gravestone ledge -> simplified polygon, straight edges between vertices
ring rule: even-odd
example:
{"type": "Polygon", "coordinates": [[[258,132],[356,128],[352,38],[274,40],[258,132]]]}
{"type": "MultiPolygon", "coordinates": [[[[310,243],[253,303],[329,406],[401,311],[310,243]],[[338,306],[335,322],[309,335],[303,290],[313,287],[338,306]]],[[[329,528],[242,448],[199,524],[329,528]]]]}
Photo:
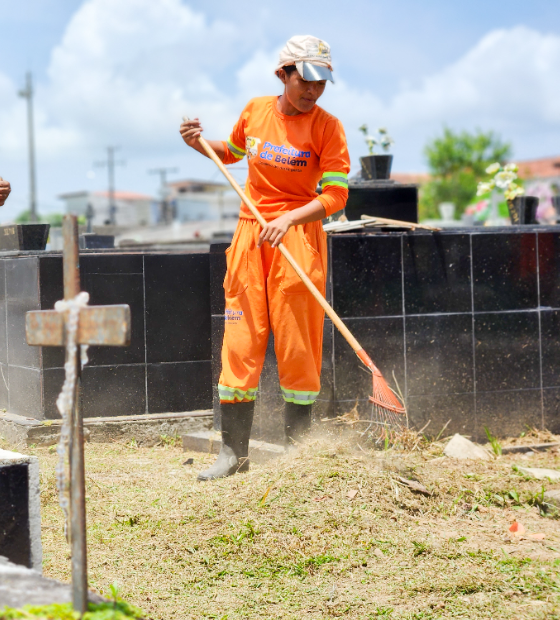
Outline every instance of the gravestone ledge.
{"type": "MultiPolygon", "coordinates": [[[[46,605],[71,602],[72,598],[71,585],[43,577],[38,571],[14,564],[0,555],[0,609],[4,606],[15,608],[20,608],[26,605],[46,605]]],[[[107,602],[102,597],[90,591],[88,598],[90,603],[100,603],[107,602]]]]}
{"type": "MultiPolygon", "coordinates": [[[[143,414],[134,416],[118,416],[91,418],[84,418],[84,435],[87,441],[98,443],[111,443],[117,441],[135,441],[139,445],[152,446],[161,441],[162,437],[178,437],[186,433],[206,430],[212,427],[213,413],[210,409],[178,413],[143,414]]],[[[43,421],[8,413],[0,413],[0,435],[12,446],[40,445],[54,445],[59,441],[61,420],[51,420],[43,421]]]]}

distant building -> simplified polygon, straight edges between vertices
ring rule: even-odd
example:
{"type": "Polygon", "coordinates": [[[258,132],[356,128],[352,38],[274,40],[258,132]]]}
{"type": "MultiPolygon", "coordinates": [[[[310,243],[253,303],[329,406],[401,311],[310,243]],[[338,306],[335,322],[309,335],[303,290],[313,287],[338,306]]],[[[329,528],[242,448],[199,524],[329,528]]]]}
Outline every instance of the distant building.
{"type": "Polygon", "coordinates": [[[115,226],[124,227],[134,227],[147,226],[156,222],[157,212],[157,200],[150,196],[133,192],[115,191],[115,205],[116,209],[112,215],[110,208],[108,193],[102,191],[96,192],[80,191],[63,194],[58,197],[65,202],[65,212],[81,216],[86,216],[89,204],[93,210],[92,226],[102,226],[111,223],[113,214],[115,226]]]}
{"type": "Polygon", "coordinates": [[[229,184],[200,180],[184,180],[167,184],[168,190],[168,199],[174,210],[175,220],[184,223],[196,221],[214,220],[214,221],[238,218],[241,200],[229,184]]]}

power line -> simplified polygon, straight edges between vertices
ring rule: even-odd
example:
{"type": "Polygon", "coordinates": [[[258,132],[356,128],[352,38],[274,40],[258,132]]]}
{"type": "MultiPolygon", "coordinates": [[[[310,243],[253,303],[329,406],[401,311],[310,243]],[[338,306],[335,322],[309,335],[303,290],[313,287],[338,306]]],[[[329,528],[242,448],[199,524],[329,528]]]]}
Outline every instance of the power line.
{"type": "Polygon", "coordinates": [[[160,212],[158,215],[158,220],[167,223],[171,223],[174,218],[173,209],[169,206],[168,195],[169,191],[167,185],[167,173],[173,173],[178,172],[178,167],[169,168],[162,167],[148,170],[148,174],[158,174],[160,177],[160,195],[161,199],[160,204],[160,212]]]}
{"type": "Polygon", "coordinates": [[[115,161],[114,156],[115,152],[120,147],[111,146],[107,146],[107,158],[105,161],[95,162],[94,166],[101,167],[107,167],[108,173],[108,190],[109,212],[109,224],[114,225],[116,224],[116,216],[117,208],[115,202],[115,165],[125,165],[124,160],[115,161]]]}
{"type": "Polygon", "coordinates": [[[27,103],[28,146],[29,152],[29,181],[30,185],[29,192],[29,214],[31,223],[38,220],[37,214],[36,195],[36,176],[35,155],[34,132],[33,103],[33,91],[32,76],[31,72],[26,72],[26,87],[18,92],[18,95],[26,99],[27,103]]]}

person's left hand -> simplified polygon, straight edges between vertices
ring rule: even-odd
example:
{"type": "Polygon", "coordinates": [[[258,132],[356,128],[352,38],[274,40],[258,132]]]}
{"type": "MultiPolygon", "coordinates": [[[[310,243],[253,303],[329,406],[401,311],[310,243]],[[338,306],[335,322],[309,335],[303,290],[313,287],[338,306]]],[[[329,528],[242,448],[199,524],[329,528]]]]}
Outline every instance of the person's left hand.
{"type": "Polygon", "coordinates": [[[11,191],[11,187],[9,182],[5,181],[0,177],[0,206],[4,205],[5,202],[9,195],[11,191]]]}
{"type": "Polygon", "coordinates": [[[265,242],[269,242],[272,247],[277,247],[281,242],[283,238],[293,224],[290,214],[287,213],[267,223],[260,233],[257,245],[258,248],[265,242]]]}

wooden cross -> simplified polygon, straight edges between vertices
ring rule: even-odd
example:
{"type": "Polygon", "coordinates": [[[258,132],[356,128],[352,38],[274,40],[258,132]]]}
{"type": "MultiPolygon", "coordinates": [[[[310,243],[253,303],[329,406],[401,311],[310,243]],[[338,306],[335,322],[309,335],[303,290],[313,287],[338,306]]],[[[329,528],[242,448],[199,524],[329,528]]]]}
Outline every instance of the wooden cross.
{"type": "MultiPolygon", "coordinates": [[[[72,595],[74,609],[83,615],[87,610],[87,597],[88,593],[87,574],[85,483],[83,424],[80,407],[81,361],[79,353],[76,357],[76,381],[70,425],[70,535],[72,566],[72,595]]],[[[130,344],[131,331],[130,310],[129,305],[88,306],[80,310],[76,338],[77,345],[93,345],[126,346],[130,344]]],[[[26,317],[26,335],[28,344],[38,346],[65,346],[67,338],[66,331],[67,317],[64,313],[53,310],[27,312],[26,317]]],[[[65,215],[63,223],[63,258],[64,300],[74,299],[80,291],[78,228],[76,215],[65,215]]]]}

